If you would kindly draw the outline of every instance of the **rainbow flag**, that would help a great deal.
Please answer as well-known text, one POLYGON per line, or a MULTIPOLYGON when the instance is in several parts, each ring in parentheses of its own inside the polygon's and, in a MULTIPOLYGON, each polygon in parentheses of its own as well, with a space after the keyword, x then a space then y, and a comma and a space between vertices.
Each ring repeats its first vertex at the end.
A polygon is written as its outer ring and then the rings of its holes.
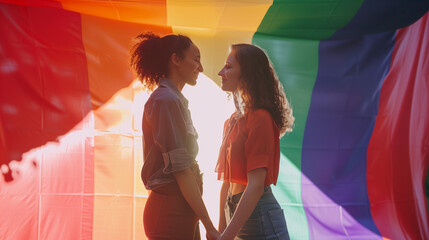
POLYGON ((284 210, 291 239, 429 239, 428 193, 429 189, 429 0, 369 0, 303 1, 281 0, 228 1, 202 0, 193 1, 169 0, 138 1, 0 0, 0 179, 0 239, 145 239, 142 213, 148 194, 141 181, 142 149, 141 115, 147 95, 128 65, 129 53, 134 37, 143 32, 151 31, 157 34, 187 34, 201 50, 204 69, 195 88, 184 88, 199 135, 200 152, 198 160, 205 175, 205 198, 212 220, 217 223, 219 185, 213 172, 221 139, 223 122, 234 109, 220 88, 217 73, 224 63, 230 44, 242 42, 256 44, 267 51, 294 110, 295 122, 294 131, 281 139, 281 164, 278 184, 273 189, 284 210))

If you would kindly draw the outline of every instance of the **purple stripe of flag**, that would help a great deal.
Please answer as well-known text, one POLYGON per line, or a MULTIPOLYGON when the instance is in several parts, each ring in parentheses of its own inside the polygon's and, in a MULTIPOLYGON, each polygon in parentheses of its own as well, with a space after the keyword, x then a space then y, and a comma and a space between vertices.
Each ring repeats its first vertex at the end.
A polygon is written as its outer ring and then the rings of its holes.
POLYGON ((394 44, 394 32, 381 33, 348 40, 329 40, 321 41, 319 47, 319 70, 313 92, 303 141, 302 160, 302 198, 309 226, 310 239, 381 239, 380 234, 371 217, 366 181, 366 152, 375 123, 378 108, 379 96, 383 80, 389 69, 391 56, 394 44))

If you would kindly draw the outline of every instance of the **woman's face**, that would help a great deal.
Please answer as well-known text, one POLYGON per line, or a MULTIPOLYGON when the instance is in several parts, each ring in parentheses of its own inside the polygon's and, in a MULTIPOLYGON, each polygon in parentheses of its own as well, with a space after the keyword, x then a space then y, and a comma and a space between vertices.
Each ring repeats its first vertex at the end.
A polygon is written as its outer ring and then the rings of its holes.
POLYGON ((241 68, 235 56, 236 56, 234 49, 230 54, 229 54, 227 59, 225 65, 218 74, 222 79, 222 83, 221 87, 223 91, 226 91, 233 92, 238 90, 238 87, 241 76, 241 68))
POLYGON ((180 75, 182 76, 186 83, 193 86, 196 85, 196 81, 200 72, 203 72, 203 68, 200 61, 200 51, 193 43, 189 48, 184 51, 184 57, 180 64, 181 64, 180 69, 179 67, 180 75))

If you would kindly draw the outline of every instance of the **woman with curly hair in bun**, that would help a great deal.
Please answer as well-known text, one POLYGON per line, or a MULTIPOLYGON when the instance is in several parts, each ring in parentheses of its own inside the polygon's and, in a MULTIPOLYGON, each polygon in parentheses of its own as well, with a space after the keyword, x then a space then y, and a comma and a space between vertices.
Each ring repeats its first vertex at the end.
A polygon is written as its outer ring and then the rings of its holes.
POLYGON ((220 211, 219 230, 222 234, 220 239, 289 239, 284 213, 273 194, 270 187, 271 184, 276 184, 279 172, 280 149, 279 144, 279 138, 286 132, 291 131, 294 119, 292 115, 292 110, 285 96, 283 89, 267 56, 261 49, 253 45, 245 44, 233 45, 225 65, 218 75, 222 77, 222 90, 232 93, 237 110, 232 115, 225 123, 222 143, 216 168, 218 179, 223 181, 220 196, 220 211))
POLYGON ((197 133, 194 127, 188 107, 188 101, 181 92, 185 84, 195 85, 199 74, 203 69, 200 60, 200 54, 199 50, 188 37, 181 35, 169 35, 162 37, 150 33, 138 35, 136 43, 131 52, 131 65, 135 70, 139 78, 147 90, 153 91, 146 103, 144 109, 142 126, 143 132, 143 146, 144 164, 141 172, 141 176, 146 188, 150 191, 144 210, 143 219, 145 234, 150 239, 200 239, 197 222, 201 220, 207 231, 207 239, 215 239, 220 235, 212 224, 201 196, 202 192, 202 179, 198 164, 195 159, 198 152, 197 133))

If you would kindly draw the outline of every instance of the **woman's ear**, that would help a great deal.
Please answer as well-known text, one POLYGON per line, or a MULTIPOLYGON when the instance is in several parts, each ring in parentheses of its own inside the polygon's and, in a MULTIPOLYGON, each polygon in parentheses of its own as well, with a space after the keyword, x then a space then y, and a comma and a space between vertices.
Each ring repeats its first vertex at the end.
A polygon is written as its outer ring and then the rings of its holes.
POLYGON ((180 64, 182 60, 181 56, 180 58, 176 53, 173 53, 171 56, 171 62, 176 66, 180 65, 180 64))

